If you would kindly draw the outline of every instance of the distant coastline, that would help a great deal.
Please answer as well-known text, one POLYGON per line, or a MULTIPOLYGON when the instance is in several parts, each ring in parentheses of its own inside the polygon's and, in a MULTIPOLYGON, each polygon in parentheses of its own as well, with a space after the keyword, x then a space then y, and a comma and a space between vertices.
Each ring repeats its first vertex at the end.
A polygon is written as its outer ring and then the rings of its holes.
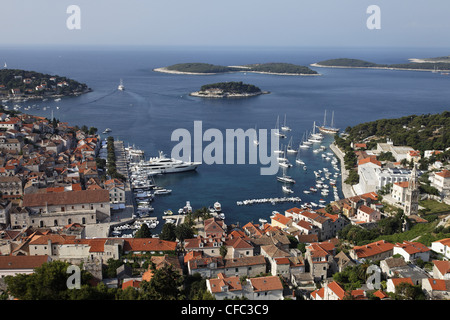
MULTIPOLYGON (((326 68, 331 68, 352 69, 368 69, 389 70, 410 71, 416 71, 433 72, 433 70, 431 69, 420 69, 406 68, 386 67, 366 67, 346 66, 339 66, 325 65, 321 65, 318 63, 314 63, 309 65, 313 67, 326 68)), ((449 70, 438 70, 441 71, 446 72, 450 72, 450 68, 449 70)))
POLYGON ((183 63, 165 67, 154 68, 152 71, 172 74, 203 75, 213 75, 227 73, 243 72, 286 76, 286 75, 293 76, 302 76, 321 75, 308 67, 285 63, 270 63, 256 64, 237 66, 221 66, 202 63, 183 63))
POLYGON ((314 63, 309 65, 313 67, 328 68, 364 69, 394 70, 407 71, 418 71, 439 72, 443 72, 447 73, 450 72, 450 63, 438 61, 433 62, 428 59, 420 59, 414 58, 408 59, 410 63, 398 64, 379 64, 357 59, 340 58, 338 59, 332 59, 314 63))

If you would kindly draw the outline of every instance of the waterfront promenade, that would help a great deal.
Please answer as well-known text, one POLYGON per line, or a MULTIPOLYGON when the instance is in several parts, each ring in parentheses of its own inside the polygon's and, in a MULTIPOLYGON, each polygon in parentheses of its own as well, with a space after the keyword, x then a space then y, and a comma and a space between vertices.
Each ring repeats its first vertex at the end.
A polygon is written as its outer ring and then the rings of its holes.
POLYGON ((123 141, 114 141, 114 145, 116 160, 116 168, 119 173, 126 177, 125 186, 125 208, 116 210, 111 210, 110 222, 99 223, 90 225, 86 225, 86 237, 91 238, 99 238, 108 237, 109 235, 110 226, 132 221, 133 219, 133 214, 135 211, 133 194, 129 180, 128 164, 123 141))
POLYGON ((344 155, 342 151, 336 146, 334 142, 330 145, 330 148, 340 161, 341 169, 342 188, 342 192, 344 196, 344 198, 352 197, 352 196, 356 195, 354 190, 352 186, 347 184, 344 182, 347 178, 349 174, 348 170, 345 168, 344 159, 344 155))

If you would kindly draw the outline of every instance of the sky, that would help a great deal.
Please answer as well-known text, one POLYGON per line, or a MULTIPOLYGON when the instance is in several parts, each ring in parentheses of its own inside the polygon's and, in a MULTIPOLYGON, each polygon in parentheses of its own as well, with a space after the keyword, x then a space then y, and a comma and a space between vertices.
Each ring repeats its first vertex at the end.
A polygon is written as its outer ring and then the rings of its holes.
POLYGON ((111 45, 128 46, 132 45, 155 46, 269 46, 295 47, 310 46, 351 46, 438 47, 446 47, 450 42, 450 1, 446 0, 235 0, 93 0, 0 0, 0 27, 2 31, 0 45, 111 45), (366 12, 371 4, 380 8, 379 20, 381 29, 369 29, 366 22, 372 15, 366 12), (79 29, 68 29, 67 20, 73 21, 72 11, 67 14, 67 8, 75 4, 79 9, 79 29))

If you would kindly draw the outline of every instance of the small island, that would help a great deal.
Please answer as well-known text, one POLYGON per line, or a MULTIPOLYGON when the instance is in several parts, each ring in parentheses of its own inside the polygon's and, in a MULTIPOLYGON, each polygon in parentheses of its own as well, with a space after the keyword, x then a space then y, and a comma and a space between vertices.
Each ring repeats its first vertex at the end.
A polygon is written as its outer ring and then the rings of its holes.
POLYGON ((67 96, 77 96, 92 91, 86 84, 77 82, 77 81, 62 76, 45 74, 33 71, 29 71, 17 69, 0 69, 0 98, 3 100, 9 100, 16 101, 41 99, 50 98, 59 98, 67 96))
POLYGON ((316 67, 341 68, 358 68, 375 69, 398 70, 421 71, 433 71, 431 72, 443 71, 447 72, 450 71, 450 63, 444 62, 438 62, 436 59, 436 62, 427 61, 427 60, 410 59, 411 62, 407 63, 399 64, 379 64, 357 59, 341 58, 336 59, 332 59, 319 62, 310 65, 316 67))
POLYGON ((318 75, 318 73, 306 66, 302 66, 288 63, 269 63, 253 64, 238 66, 225 66, 202 63, 181 63, 165 67, 153 69, 153 71, 166 73, 200 75, 217 74, 235 72, 245 72, 280 75, 294 75, 298 76, 311 75, 318 75))
POLYGON ((216 83, 204 85, 201 87, 199 91, 190 93, 191 96, 206 98, 238 98, 251 97, 263 94, 268 94, 269 92, 262 90, 256 86, 249 84, 245 84, 242 82, 223 82, 219 83, 216 83))

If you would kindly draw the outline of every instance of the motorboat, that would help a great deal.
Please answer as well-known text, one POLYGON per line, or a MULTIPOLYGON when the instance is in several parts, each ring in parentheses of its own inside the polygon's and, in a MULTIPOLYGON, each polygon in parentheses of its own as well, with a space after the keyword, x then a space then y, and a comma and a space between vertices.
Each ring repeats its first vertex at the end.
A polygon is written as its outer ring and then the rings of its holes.
POLYGON ((118 87, 118 90, 122 91, 125 90, 125 87, 124 87, 122 79, 120 79, 120 83, 118 87))
POLYGON ((171 189, 167 189, 164 188, 160 189, 154 190, 154 194, 157 195, 162 195, 169 194, 173 191, 171 189))

